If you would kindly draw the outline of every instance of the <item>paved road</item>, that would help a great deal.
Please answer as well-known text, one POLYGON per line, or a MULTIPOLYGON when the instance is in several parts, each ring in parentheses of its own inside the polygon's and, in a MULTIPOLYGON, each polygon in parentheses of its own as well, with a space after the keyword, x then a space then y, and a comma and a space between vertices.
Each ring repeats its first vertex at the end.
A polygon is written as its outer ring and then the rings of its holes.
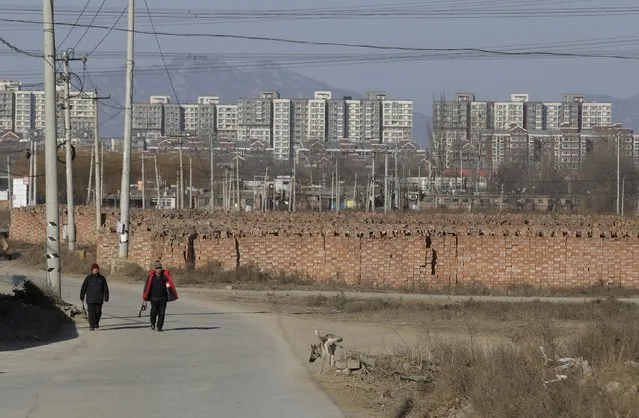
MULTIPOLYGON (((0 353, 0 409, 2 418, 25 417, 69 418, 77 417, 343 417, 337 406, 309 380, 306 371, 279 336, 276 327, 266 315, 227 309, 217 309, 209 303, 181 300, 169 304, 164 333, 152 332, 148 325, 148 316, 137 317, 140 301, 140 289, 111 283, 111 303, 106 304, 100 331, 92 332, 82 328, 80 338, 25 350, 0 353)), ((78 301, 79 281, 67 279, 62 282, 65 300, 78 301)))

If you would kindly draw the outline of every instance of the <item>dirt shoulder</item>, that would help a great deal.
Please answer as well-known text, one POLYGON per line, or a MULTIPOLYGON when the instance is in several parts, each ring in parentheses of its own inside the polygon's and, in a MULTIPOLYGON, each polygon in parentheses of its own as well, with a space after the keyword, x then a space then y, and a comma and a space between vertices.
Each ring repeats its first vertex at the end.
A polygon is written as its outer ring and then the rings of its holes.
POLYGON ((348 416, 377 418, 393 416, 478 417, 535 416, 584 416, 589 402, 597 402, 596 410, 603 416, 622 415, 639 407, 639 353, 632 348, 639 344, 631 337, 635 315, 639 312, 638 305, 610 299, 578 303, 555 303, 530 300, 526 304, 507 301, 446 300, 438 299, 415 301, 383 297, 363 298, 312 293, 227 291, 182 288, 185 297, 244 307, 255 312, 268 312, 276 316, 280 330, 301 364, 307 367, 309 374, 342 408, 348 416), (363 355, 374 360, 375 368, 344 373, 327 372, 318 377, 319 363, 309 364, 310 344, 318 342, 313 330, 341 335, 344 340, 337 354, 338 358, 359 358, 363 355), (560 371, 568 380, 561 384, 548 383, 558 374, 551 363, 562 357, 586 358, 597 372, 581 370, 576 366, 560 371), (550 359, 545 362, 540 347, 550 359))

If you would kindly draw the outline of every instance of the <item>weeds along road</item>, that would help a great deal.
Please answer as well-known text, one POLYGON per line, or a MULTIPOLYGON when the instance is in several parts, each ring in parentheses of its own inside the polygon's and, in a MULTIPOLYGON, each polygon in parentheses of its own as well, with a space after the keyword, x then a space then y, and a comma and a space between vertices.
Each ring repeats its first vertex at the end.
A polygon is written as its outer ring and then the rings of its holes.
MULTIPOLYGON (((96 417, 336 417, 343 416, 339 408, 311 382, 306 371, 280 336, 276 324, 268 315, 229 308, 221 309, 210 303, 182 299, 168 304, 164 333, 151 332, 147 312, 140 320, 137 315, 141 301, 141 288, 110 282, 111 302, 104 305, 104 314, 99 331, 92 332, 81 328, 79 338, 21 350, 0 352, 0 408, 2 418, 45 417, 49 418, 96 417)), ((66 300, 79 305, 80 281, 66 278, 63 282, 63 295, 66 300)), ((0 277, 10 274, 9 268, 0 266, 0 277)))

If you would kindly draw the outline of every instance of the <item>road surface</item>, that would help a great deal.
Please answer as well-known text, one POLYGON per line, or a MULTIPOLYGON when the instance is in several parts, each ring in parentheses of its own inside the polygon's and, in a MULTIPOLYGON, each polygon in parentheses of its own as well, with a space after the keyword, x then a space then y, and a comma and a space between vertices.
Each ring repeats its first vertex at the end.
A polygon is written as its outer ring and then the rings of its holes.
MULTIPOLYGON (((344 416, 339 408, 310 381, 307 372, 280 337, 275 324, 267 315, 228 308, 220 309, 209 303, 182 299, 169 304, 163 333, 151 331, 147 314, 138 320, 141 289, 111 282, 111 302, 105 305, 100 330, 93 332, 80 328, 80 338, 23 350, 0 352, 0 409, 2 418, 27 417, 68 418, 77 417, 287 417, 331 418, 344 416)), ((79 281, 66 278, 63 282, 63 295, 66 300, 79 304, 79 281)), ((8 273, 0 268, 0 275, 8 273)))

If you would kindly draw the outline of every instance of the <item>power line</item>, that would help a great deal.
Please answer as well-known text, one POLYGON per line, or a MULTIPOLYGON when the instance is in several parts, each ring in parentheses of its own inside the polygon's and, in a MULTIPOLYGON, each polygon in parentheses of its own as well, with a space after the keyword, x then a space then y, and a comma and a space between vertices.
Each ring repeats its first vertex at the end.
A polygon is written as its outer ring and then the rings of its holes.
POLYGON ((87 34, 91 26, 95 21, 106 1, 107 0, 102 0, 102 1, 98 9, 95 13, 93 18, 87 27, 86 27, 84 32, 80 38, 76 43, 73 48, 75 50, 82 41, 87 34))
MULTIPOLYGON (((155 38, 161 58, 166 73, 172 90, 176 101, 179 105, 179 99, 169 70, 167 66, 165 58, 160 43, 159 38, 156 34, 155 38)), ((145 5, 152 28, 153 32, 156 33, 155 28, 151 14, 149 9, 147 0, 144 0, 145 5)))
POLYGON ((87 57, 94 53, 97 48, 103 43, 112 32, 119 22, 122 17, 126 12, 128 8, 128 4, 127 4, 122 11, 118 16, 116 20, 113 24, 108 30, 107 32, 94 48, 86 54, 87 57))
MULTIPOLYGON (((79 23, 79 22, 90 3, 91 1, 92 0, 87 0, 87 1, 84 6, 80 13, 76 19, 75 24, 79 23)), ((61 49, 65 42, 73 31, 74 27, 71 27, 64 38, 60 43, 58 49, 61 49)))

